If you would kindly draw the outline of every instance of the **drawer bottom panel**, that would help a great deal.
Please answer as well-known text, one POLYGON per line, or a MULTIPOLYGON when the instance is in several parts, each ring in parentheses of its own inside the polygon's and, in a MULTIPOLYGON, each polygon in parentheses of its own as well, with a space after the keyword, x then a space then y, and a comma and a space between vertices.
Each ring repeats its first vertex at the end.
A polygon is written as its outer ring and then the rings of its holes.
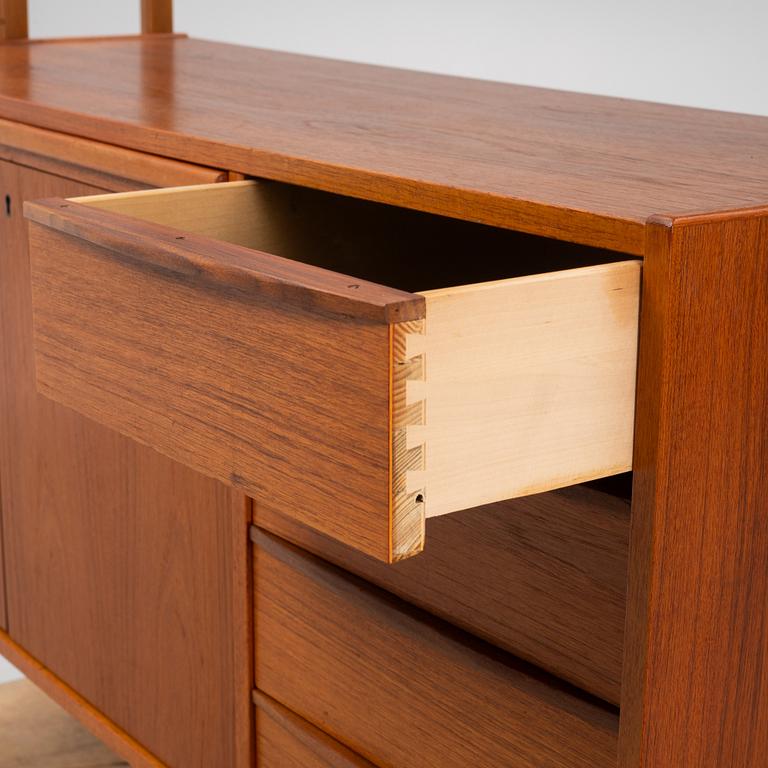
POLYGON ((255 534, 255 666, 257 687, 376 765, 494 768, 507 765, 522 768, 615 768, 618 722, 616 711, 587 699, 550 677, 434 619, 373 586, 261 530, 255 534))

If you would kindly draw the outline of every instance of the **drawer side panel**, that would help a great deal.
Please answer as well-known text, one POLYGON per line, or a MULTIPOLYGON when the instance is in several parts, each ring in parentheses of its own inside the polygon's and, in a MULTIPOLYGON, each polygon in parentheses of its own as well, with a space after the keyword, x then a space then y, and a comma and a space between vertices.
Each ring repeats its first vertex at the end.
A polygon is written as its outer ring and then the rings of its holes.
POLYGON ((426 517, 579 483, 632 469, 632 454, 641 262, 626 261, 424 293, 427 301, 426 336, 410 338, 411 348, 425 350, 426 380, 425 389, 426 425, 421 434, 426 440, 426 473, 412 472, 407 484, 414 489, 426 483, 426 517))

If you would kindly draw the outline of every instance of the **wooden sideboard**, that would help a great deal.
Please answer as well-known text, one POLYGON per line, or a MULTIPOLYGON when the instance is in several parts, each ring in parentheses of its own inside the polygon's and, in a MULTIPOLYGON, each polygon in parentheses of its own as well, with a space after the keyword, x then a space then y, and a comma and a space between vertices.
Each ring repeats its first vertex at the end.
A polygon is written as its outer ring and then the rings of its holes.
POLYGON ((754 768, 768 752, 766 458, 768 311, 768 120, 379 68, 160 35, 130 38, 0 44, 0 389, 2 524, 0 559, 0 651, 119 755, 135 766, 275 767, 754 768))

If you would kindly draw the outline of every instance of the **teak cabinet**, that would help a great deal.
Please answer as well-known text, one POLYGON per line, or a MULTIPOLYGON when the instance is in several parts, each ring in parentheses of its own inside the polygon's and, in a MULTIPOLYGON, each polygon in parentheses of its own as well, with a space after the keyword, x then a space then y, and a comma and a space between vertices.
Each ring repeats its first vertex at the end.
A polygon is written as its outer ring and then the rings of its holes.
POLYGON ((764 764, 768 748, 765 485, 768 323, 767 120, 417 74, 202 42, 178 36, 1 45, 0 50, 0 285, 2 546, 0 550, 0 650, 133 766, 271 767, 745 768, 764 764))

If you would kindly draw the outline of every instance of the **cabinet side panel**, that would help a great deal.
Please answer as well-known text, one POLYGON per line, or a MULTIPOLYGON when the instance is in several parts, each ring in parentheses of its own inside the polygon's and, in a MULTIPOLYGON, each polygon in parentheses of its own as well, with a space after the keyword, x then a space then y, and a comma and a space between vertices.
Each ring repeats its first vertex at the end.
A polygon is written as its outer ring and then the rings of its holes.
POLYGON ((628 603, 621 725, 621 768, 668 768, 675 765, 703 768, 746 768, 764 764, 768 748, 768 530, 766 519, 768 443, 768 376, 768 209, 720 215, 650 221, 642 310, 628 603))

